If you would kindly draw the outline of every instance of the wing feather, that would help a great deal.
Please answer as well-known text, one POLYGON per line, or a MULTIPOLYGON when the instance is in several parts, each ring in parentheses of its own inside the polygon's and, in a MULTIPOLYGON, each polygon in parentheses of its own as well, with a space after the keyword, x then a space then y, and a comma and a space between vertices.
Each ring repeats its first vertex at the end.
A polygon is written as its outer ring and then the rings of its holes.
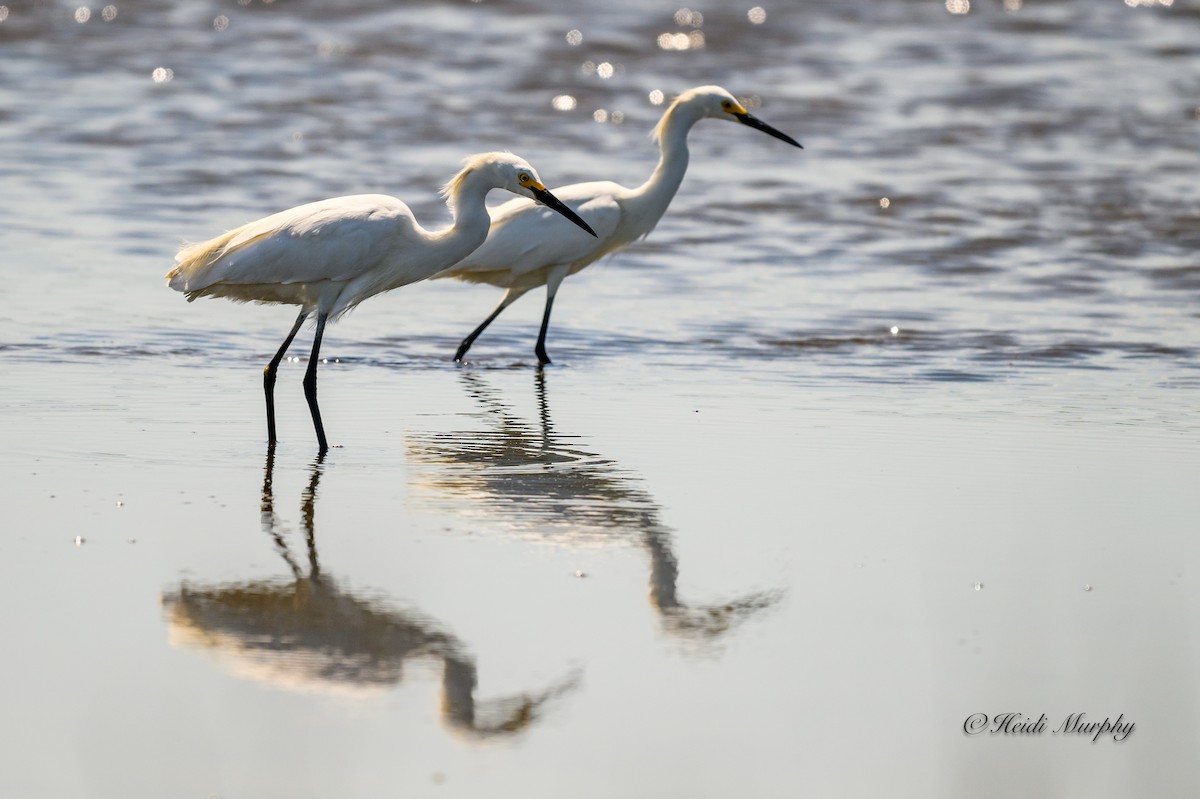
POLYGON ((182 248, 176 256, 177 264, 167 275, 172 287, 193 293, 219 283, 236 285, 310 283, 322 281, 347 281, 371 269, 412 236, 416 224, 410 210, 401 200, 384 195, 355 195, 316 202, 283 211, 248 224, 206 242, 182 248))

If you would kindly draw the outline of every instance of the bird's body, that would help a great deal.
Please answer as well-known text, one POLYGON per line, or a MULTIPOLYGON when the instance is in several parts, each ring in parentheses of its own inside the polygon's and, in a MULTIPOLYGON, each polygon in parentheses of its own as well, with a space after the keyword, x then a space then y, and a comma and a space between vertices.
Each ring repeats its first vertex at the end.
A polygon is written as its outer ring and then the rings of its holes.
POLYGON ((419 226, 406 204, 386 195, 356 195, 320 201, 283 211, 250 223, 211 240, 181 249, 178 264, 168 275, 170 287, 187 293, 189 300, 204 296, 223 297, 239 301, 292 304, 311 309, 326 308, 333 319, 368 297, 430 276, 426 271, 453 258, 477 243, 478 232, 447 253, 439 253, 431 234, 419 226))
POLYGON ((185 246, 176 255, 177 265, 166 274, 169 287, 185 293, 189 300, 205 296, 244 301, 298 305, 301 311, 288 337, 265 370, 264 381, 268 413, 269 444, 275 444, 273 388, 277 366, 306 317, 316 312, 317 326, 305 387, 321 451, 328 449, 316 402, 316 363, 325 324, 372 296, 430 277, 466 256, 486 239, 490 219, 484 198, 492 188, 502 188, 540 201, 590 230, 578 217, 547 191, 530 164, 508 153, 487 153, 467 158, 463 169, 442 190, 454 217, 451 226, 433 231, 420 227, 407 205, 392 196, 369 194, 333 198, 292 208, 247 224, 205 242, 185 246))
POLYGON ((695 123, 704 118, 723 118, 739 121, 799 147, 799 143, 751 116, 731 94, 717 86, 705 86, 686 91, 667 110, 653 132, 660 146, 660 161, 648 180, 632 189, 608 180, 567 185, 555 191, 556 196, 579 214, 596 232, 596 238, 584 236, 551 218, 544 210, 526 199, 513 199, 494 209, 487 241, 437 277, 451 277, 470 282, 485 283, 508 289, 498 308, 461 343, 454 359, 460 361, 477 337, 509 305, 531 289, 546 285, 547 299, 536 351, 540 363, 550 363, 545 351, 545 338, 553 300, 563 279, 615 251, 649 234, 664 214, 685 176, 689 158, 687 135, 695 123))

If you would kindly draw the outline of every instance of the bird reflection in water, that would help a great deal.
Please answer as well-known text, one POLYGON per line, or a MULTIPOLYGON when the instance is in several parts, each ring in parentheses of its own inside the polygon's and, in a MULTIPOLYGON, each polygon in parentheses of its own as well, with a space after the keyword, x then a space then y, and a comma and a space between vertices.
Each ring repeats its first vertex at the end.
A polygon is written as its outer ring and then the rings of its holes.
POLYGON ((753 592, 731 600, 708 605, 691 604, 678 597, 679 564, 673 548, 673 531, 661 521, 661 509, 640 485, 641 480, 612 461, 584 449, 579 438, 554 431, 547 400, 545 371, 535 372, 539 422, 535 427, 514 414, 475 370, 461 372, 468 394, 480 404, 491 429, 409 436, 408 452, 415 465, 416 489, 467 514, 477 514, 493 525, 499 522, 520 535, 553 539, 579 545, 632 541, 643 547, 650 559, 650 599, 667 633, 697 642, 715 641, 742 622, 776 603, 782 594, 776 590, 753 592))
POLYGON ((492 738, 520 732, 536 721, 548 701, 573 688, 579 682, 575 674, 542 692, 476 702, 477 669, 474 660, 459 640, 432 619, 344 589, 320 568, 314 531, 314 512, 324 456, 315 459, 301 505, 302 526, 307 547, 307 574, 290 549, 274 509, 273 452, 268 452, 264 473, 261 510, 262 525, 291 572, 291 579, 279 578, 201 586, 186 583, 163 597, 171 644, 210 651, 238 675, 258 679, 278 687, 309 692, 340 694, 370 694, 390 689, 402 680, 405 664, 429 660, 442 665, 441 715, 448 728, 475 738, 492 738))

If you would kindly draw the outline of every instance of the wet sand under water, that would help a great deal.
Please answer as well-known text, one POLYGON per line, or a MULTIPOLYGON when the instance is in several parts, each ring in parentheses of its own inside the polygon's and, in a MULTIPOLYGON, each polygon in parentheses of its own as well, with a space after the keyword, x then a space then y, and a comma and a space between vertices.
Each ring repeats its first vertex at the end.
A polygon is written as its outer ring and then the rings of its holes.
POLYGON ((6 748, 6 784, 28 795, 150 795, 189 787, 198 795, 370 795, 381 789, 466 795, 570 790, 577 795, 768 795, 784 784, 809 792, 860 795, 901 783, 948 797, 992 782, 999 797, 1014 763, 1069 796, 1129 789, 1181 797, 1194 786, 1180 769, 1194 740, 1195 526, 1196 420, 1185 399, 1112 408, 1097 377, 1029 379, 1020 390, 967 383, 876 392, 794 387, 685 369, 589 368, 437 368, 397 370, 334 364, 324 370, 325 418, 337 447, 317 463, 298 383, 302 364, 285 364, 280 384, 282 446, 269 461, 261 450, 254 367, 160 365, 145 359, 132 370, 64 363, 39 391, 29 391, 2 463, 10 489, 8 546, 21 566, 6 581, 8 720, 26 745, 6 748), (1135 722, 1129 737, 964 735, 968 715, 1009 711, 1060 722, 1073 713, 1135 722), (62 384, 90 386, 91 397, 56 395, 62 384))

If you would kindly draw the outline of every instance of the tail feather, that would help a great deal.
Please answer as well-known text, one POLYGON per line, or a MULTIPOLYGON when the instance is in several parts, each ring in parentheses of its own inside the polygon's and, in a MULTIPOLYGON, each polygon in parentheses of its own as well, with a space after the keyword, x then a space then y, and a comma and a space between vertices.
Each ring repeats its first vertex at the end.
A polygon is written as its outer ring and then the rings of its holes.
POLYGON ((253 235, 253 231, 249 231, 250 225, 245 225, 203 242, 184 245, 175 256, 176 265, 165 275, 169 287, 178 291, 189 293, 204 289, 214 282, 210 275, 214 267, 226 256, 251 244, 268 234, 269 231, 253 235))
POLYGON ((233 230, 203 242, 189 244, 182 247, 175 256, 176 265, 166 274, 167 285, 173 289, 183 292, 192 291, 202 287, 199 283, 205 272, 227 252, 230 243, 241 230, 233 230))

